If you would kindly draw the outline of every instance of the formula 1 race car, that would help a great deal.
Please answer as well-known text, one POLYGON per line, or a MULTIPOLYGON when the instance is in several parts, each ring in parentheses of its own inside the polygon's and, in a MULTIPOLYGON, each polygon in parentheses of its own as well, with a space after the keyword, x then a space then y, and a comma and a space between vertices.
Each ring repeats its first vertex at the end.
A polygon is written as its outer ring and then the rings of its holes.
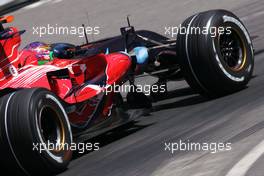
MULTIPOLYGON (((24 173, 28 175, 48 175, 60 173, 66 169, 71 159, 72 151, 67 145, 87 139, 89 134, 99 134, 129 122, 133 119, 125 112, 129 109, 151 109, 151 98, 142 92, 130 91, 125 98, 118 92, 114 91, 113 86, 128 84, 136 89, 135 76, 145 74, 157 77, 159 81, 154 85, 166 85, 166 81, 176 81, 184 78, 193 89, 202 95, 211 98, 215 98, 236 92, 245 88, 252 76, 254 65, 254 53, 251 39, 247 30, 241 21, 233 13, 223 10, 210 10, 190 17, 182 23, 181 27, 186 29, 184 33, 178 33, 177 39, 169 39, 152 32, 137 31, 131 26, 128 17, 128 26, 121 28, 121 35, 119 36, 78 46, 66 43, 60 43, 48 44, 40 42, 29 43, 23 50, 18 51, 21 41, 20 36, 26 31, 19 31, 13 27, 4 28, 2 24, 11 22, 14 18, 10 16, 0 18, 0 107, 0 166, 15 173, 24 173), (50 151, 47 144, 56 144, 57 147, 50 151), (215 36, 210 34, 211 29, 218 29, 215 36), (41 152, 35 148, 41 144, 42 148, 41 152), (205 29, 202 33, 200 29, 205 29)), ((152 92, 151 97, 159 96, 161 92, 152 92)))

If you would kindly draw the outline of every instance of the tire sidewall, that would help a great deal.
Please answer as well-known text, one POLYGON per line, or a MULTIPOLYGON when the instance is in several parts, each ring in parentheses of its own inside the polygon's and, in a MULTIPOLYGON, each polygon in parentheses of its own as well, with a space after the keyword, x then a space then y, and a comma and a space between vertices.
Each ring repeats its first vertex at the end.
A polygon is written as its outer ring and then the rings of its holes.
POLYGON ((51 152, 46 149, 40 152, 40 146, 44 143, 43 137, 39 128, 39 118, 38 114, 42 106, 51 106, 58 111, 61 121, 64 125, 65 137, 65 143, 72 144, 72 137, 70 125, 67 115, 64 110, 64 109, 56 95, 45 89, 39 88, 33 89, 27 89, 21 90, 16 92, 10 101, 7 105, 6 117, 7 121, 7 129, 9 134, 9 138, 11 142, 11 146, 14 151, 15 156, 23 168, 26 172, 33 175, 37 174, 43 175, 47 175, 59 173, 65 170, 70 162, 72 154, 72 150, 64 150, 60 152, 59 151, 56 155, 52 155, 51 152), (35 146, 39 146, 36 149, 35 146))
MULTIPOLYGON (((35 130, 31 133, 34 134, 35 144, 45 144, 45 142, 41 133, 40 128, 40 123, 39 125, 40 118, 39 114, 43 106, 47 106, 51 107, 55 110, 56 110, 58 114, 61 118, 60 118, 63 125, 64 125, 65 135, 65 142, 69 145, 71 145, 72 141, 72 137, 71 130, 68 120, 67 121, 68 118, 61 104, 54 94, 49 93, 51 92, 46 91, 42 91, 35 95, 34 96, 30 103, 30 108, 29 114, 32 118, 32 122, 31 125, 33 130, 35 130)), ((51 166, 64 167, 67 165, 71 157, 71 153, 73 153, 69 150, 63 150, 55 154, 47 149, 41 153, 39 153, 44 160, 48 161, 47 163, 51 165, 51 166)))
POLYGON ((212 61, 214 70, 223 76, 219 76, 226 81, 230 82, 233 84, 247 83, 250 79, 253 71, 254 65, 254 56, 252 44, 249 34, 247 30, 243 24, 236 16, 229 12, 224 10, 222 11, 216 11, 212 18, 211 19, 207 21, 206 25, 210 24, 210 26, 217 27, 230 27, 234 30, 236 30, 240 37, 245 47, 246 53, 245 63, 242 69, 238 71, 234 71, 230 69, 224 61, 222 56, 218 42, 218 37, 213 37, 210 35, 203 35, 204 38, 205 36, 205 41, 208 41, 204 44, 210 49, 204 52, 208 52, 209 56, 206 58, 215 58, 214 62, 213 63, 212 61), (224 16, 222 15, 225 14, 224 16))
POLYGON ((177 37, 177 54, 179 55, 178 59, 180 66, 183 71, 185 79, 191 87, 199 93, 210 98, 215 98, 239 91, 246 87, 247 84, 252 77, 254 65, 254 56, 252 43, 248 31, 240 20, 231 12, 224 10, 212 10, 200 13, 199 13, 188 18, 181 25, 187 28, 187 34, 179 34, 177 37), (225 62, 220 50, 218 39, 219 33, 214 37, 211 34, 209 30, 213 27, 217 29, 220 27, 229 27, 234 28, 239 35, 237 39, 241 39, 246 49, 245 65, 237 70, 230 68, 225 62), (196 33, 192 33, 193 28, 200 28, 203 32, 198 34, 196 33), (203 33, 206 28, 207 33, 203 33))

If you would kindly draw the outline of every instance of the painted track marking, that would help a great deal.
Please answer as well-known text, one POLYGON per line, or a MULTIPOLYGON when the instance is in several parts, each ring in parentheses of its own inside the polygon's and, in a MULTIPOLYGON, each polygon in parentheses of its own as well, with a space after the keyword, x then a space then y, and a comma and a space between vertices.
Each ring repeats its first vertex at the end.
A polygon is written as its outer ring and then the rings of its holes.
POLYGON ((264 153, 264 140, 256 146, 248 153, 236 164, 233 167, 227 174, 226 176, 244 176, 246 175, 248 171, 252 166, 264 153))

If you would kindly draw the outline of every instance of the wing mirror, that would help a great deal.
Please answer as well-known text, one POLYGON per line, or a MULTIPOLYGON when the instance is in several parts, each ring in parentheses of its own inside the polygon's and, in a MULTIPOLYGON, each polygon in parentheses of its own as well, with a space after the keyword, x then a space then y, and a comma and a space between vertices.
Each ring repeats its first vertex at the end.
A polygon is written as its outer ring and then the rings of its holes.
POLYGON ((3 17, 0 17, 0 23, 4 24, 5 23, 10 23, 14 21, 14 16, 7 16, 3 17))
POLYGON ((12 23, 10 22, 14 21, 14 16, 6 16, 4 17, 0 17, 0 32, 4 31, 4 29, 3 24, 6 23, 12 23))

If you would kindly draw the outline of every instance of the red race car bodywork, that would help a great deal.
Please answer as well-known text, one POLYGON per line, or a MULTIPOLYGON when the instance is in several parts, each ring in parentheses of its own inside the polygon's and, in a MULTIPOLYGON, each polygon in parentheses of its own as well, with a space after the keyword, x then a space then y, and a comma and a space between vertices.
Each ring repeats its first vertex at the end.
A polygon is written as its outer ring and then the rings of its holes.
MULTIPOLYGON (((9 89, 34 88, 38 87, 45 88, 53 92, 67 104, 77 104, 84 103, 76 111, 69 113, 69 118, 73 125, 82 126, 88 122, 100 102, 106 89, 114 84, 118 85, 127 74, 131 66, 131 58, 126 54, 120 52, 108 54, 106 54, 99 52, 95 54, 87 56, 84 54, 74 58, 69 59, 55 58, 57 57, 52 58, 51 54, 50 45, 42 44, 37 45, 34 43, 29 45, 21 51, 18 50, 21 42, 20 36, 16 28, 9 28, 8 35, 14 37, 3 38, 0 40, 2 52, 0 58, 0 90, 9 89)), ((102 116, 109 116, 113 102, 112 101, 113 93, 108 93, 105 102, 105 106, 102 110, 102 116)), ((80 48, 82 50, 88 50, 94 46, 92 45, 87 45, 80 48)))
POLYGON ((214 98, 230 94, 244 89, 252 77, 254 65, 254 55, 252 43, 249 34, 239 18, 230 12, 223 10, 213 10, 194 15, 181 24, 188 29, 207 26, 207 28, 229 26, 230 31, 225 30, 215 38, 209 34, 178 34, 176 40, 167 38, 151 31, 136 31, 127 17, 128 26, 120 29, 122 35, 111 38, 89 43, 86 35, 87 44, 79 46, 63 43, 47 44, 39 42, 31 43, 21 50, 18 49, 21 42, 20 36, 26 31, 19 31, 13 27, 4 28, 2 24, 11 22, 14 18, 11 16, 0 18, 0 148, 1 154, 0 165, 12 172, 22 172, 28 175, 53 175, 64 171, 70 162, 73 151, 66 146, 86 140, 132 121, 146 113, 151 112, 152 102, 163 100, 166 94, 168 81, 177 81, 185 79, 190 86, 197 93, 210 98, 214 98), (147 75, 158 78, 156 83, 152 84, 148 94, 141 89, 137 90, 140 85, 134 84, 137 76, 143 73, 140 77, 147 75), (126 99, 116 88, 127 82, 132 90, 125 91, 126 99), (45 147, 41 152, 32 149, 35 143, 45 147), (54 144, 55 148, 46 148, 50 144, 54 144))

